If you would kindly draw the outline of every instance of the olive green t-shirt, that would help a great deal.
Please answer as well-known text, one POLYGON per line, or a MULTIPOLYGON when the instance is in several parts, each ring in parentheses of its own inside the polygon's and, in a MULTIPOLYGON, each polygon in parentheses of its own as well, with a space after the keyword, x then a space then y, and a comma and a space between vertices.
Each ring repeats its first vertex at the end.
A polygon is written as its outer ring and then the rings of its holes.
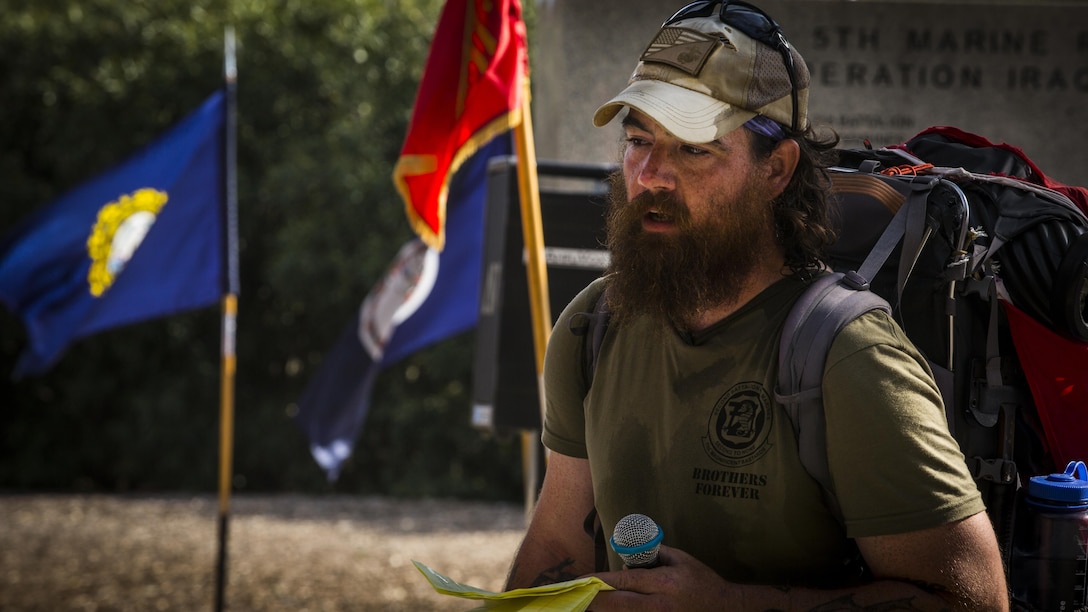
MULTIPOLYGON (((666 543, 694 555, 728 579, 745 582, 831 584, 841 580, 843 561, 853 550, 848 538, 901 533, 946 524, 985 510, 957 444, 948 432, 940 396, 925 361, 894 322, 883 312, 866 313, 839 333, 828 355, 823 382, 829 468, 843 515, 842 523, 825 507, 819 486, 801 466, 791 422, 775 398, 779 335, 789 309, 805 287, 799 280, 785 277, 725 319, 698 334, 685 334, 638 319, 622 326, 610 325, 600 351, 590 390, 586 389, 584 337, 570 333, 568 320, 577 313, 591 311, 603 287, 600 279, 581 292, 562 313, 549 342, 544 372, 547 407, 542 440, 553 452, 589 459, 597 508, 607 534, 628 513, 646 513, 662 527, 666 543)), ((623 563, 609 550, 613 569, 623 563)))

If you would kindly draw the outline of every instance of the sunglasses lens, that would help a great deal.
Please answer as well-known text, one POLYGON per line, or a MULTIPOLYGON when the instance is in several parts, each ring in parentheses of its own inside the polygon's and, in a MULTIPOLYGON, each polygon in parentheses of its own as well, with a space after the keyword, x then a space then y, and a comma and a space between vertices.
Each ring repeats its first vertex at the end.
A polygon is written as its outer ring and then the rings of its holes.
POLYGON ((736 28, 750 37, 766 44, 773 44, 772 36, 778 28, 777 24, 764 15, 742 6, 736 5, 726 5, 726 9, 722 18, 723 22, 736 28))
POLYGON ((713 9, 719 2, 719 0, 703 0, 698 2, 694 2, 682 8, 662 24, 665 26, 684 19, 709 16, 714 13, 713 9))

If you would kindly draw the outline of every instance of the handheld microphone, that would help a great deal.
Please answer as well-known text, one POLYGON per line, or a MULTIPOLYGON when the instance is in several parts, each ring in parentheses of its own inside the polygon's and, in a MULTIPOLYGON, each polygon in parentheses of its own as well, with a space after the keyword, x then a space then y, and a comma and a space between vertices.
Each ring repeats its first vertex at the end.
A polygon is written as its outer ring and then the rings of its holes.
POLYGON ((653 520, 642 514, 630 514, 621 519, 617 524, 610 542, 613 549, 620 557, 628 568, 652 568, 658 566, 658 556, 660 544, 663 538, 663 532, 653 520))

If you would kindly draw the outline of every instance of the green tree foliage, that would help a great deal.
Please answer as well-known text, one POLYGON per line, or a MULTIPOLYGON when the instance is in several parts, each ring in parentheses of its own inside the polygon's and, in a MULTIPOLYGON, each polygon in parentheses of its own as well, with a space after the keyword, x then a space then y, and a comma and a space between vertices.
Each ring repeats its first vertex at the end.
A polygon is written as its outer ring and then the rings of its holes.
MULTIPOLYGON (((122 159, 163 132, 223 83, 223 27, 232 23, 238 38, 238 145, 242 283, 238 324, 238 372, 236 380, 235 483, 240 490, 303 490, 517 499, 521 482, 518 440, 490 437, 469 425, 472 336, 467 334, 410 357, 379 376, 370 421, 338 484, 330 485, 310 457, 304 437, 292 420, 298 398, 342 327, 411 232, 389 176, 405 132, 428 47, 441 7, 441 0, 236 0, 228 4, 201 0, 157 0, 153 2, 28 0, 8 2, 0 26, 0 185, 0 231, 10 230, 25 214, 122 159)), ((210 308, 101 333, 75 343, 49 374, 13 382, 6 379, 26 338, 20 323, 10 312, 0 313, 0 487, 102 490, 214 490, 217 476, 219 415, 219 311, 210 308)))

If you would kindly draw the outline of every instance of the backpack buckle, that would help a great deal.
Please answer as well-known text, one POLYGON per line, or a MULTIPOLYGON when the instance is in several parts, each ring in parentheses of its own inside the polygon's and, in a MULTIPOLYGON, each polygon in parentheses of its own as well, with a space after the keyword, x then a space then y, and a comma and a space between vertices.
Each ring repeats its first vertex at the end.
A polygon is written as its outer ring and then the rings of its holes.
POLYGON ((985 459, 975 456, 967 459, 967 463, 969 470, 976 481, 982 480, 1006 484, 1010 484, 1014 482, 1016 475, 1016 467, 1014 462, 1003 459, 985 459))
POLYGON ((852 270, 845 273, 844 274, 841 282, 851 288, 857 290, 866 291, 870 289, 870 284, 868 280, 863 277, 856 271, 852 270))

